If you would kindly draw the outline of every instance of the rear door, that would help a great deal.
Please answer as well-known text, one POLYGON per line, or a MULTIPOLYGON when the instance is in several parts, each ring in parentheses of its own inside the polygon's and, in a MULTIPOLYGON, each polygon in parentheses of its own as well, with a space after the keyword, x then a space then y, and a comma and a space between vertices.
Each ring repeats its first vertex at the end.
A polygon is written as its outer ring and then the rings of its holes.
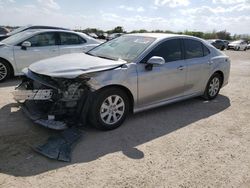
POLYGON ((85 46, 87 43, 87 41, 83 38, 76 34, 72 33, 65 32, 61 32, 59 33, 60 37, 60 43, 59 47, 60 49, 60 53, 61 55, 65 54, 74 53, 80 53, 84 52, 86 47, 85 46))
POLYGON ((18 45, 14 47, 14 55, 17 67, 18 67, 19 71, 33 63, 40 60, 57 56, 59 55, 59 49, 57 44, 57 40, 56 33, 52 32, 47 32, 43 33, 37 34, 30 38, 25 40, 25 41, 29 41, 31 43, 31 47, 26 47, 28 48, 24 49, 21 47, 21 43, 18 45))
POLYGON ((206 84, 209 75, 210 69, 210 52, 208 48, 199 41, 198 40, 190 39, 185 39, 183 40, 184 44, 184 50, 185 60, 187 67, 187 80, 186 85, 187 89, 185 93, 185 95, 193 94, 198 92, 202 92, 202 90, 206 84))
POLYGON ((144 106, 164 101, 170 99, 176 98, 182 96, 185 90, 185 84, 187 73, 185 62, 183 58, 183 52, 181 43, 181 39, 173 39, 166 41, 159 45, 147 55, 145 59, 141 63, 137 63, 138 79, 139 106, 144 106), (145 62, 150 58, 154 56, 159 56, 165 58, 165 64, 160 66, 154 66, 152 70, 146 70, 145 67, 146 66, 145 62))

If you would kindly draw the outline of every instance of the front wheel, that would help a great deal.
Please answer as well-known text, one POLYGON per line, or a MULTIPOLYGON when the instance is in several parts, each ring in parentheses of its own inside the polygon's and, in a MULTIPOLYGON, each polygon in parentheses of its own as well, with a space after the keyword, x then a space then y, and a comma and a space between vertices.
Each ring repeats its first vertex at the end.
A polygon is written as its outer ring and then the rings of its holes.
POLYGON ((8 64, 9 63, 3 62, 5 61, 0 61, 0 82, 2 82, 8 78, 9 78, 11 74, 11 70, 8 64))
POLYGON ((216 73, 209 79, 209 80, 207 84, 206 89, 204 93, 203 97, 208 100, 211 100, 217 97, 217 95, 218 95, 222 85, 222 79, 220 74, 216 73))
POLYGON ((90 118, 89 120, 92 125, 97 128, 103 130, 111 130, 116 128, 120 126, 124 122, 129 111, 129 99, 125 92, 122 90, 118 88, 108 88, 98 92, 98 91, 94 94, 95 96, 95 100, 92 105, 90 112, 90 118))

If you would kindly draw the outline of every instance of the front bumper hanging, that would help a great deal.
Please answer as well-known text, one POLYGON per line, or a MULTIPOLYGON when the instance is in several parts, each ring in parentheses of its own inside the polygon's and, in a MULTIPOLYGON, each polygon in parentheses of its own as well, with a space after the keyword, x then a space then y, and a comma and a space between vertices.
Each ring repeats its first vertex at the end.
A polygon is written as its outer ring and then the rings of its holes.
POLYGON ((56 136, 49 137, 45 144, 42 144, 33 148, 37 152, 42 155, 51 159, 68 162, 71 160, 71 152, 72 148, 75 144, 82 136, 82 131, 77 127, 80 125, 85 125, 89 108, 91 104, 93 93, 87 88, 83 91, 81 97, 77 101, 77 105, 72 108, 71 103, 67 105, 65 104, 69 101, 64 101, 60 92, 54 88, 42 87, 37 89, 29 88, 29 85, 21 85, 16 88, 16 89, 12 94, 14 95, 14 99, 20 104, 21 108, 26 115, 37 124, 38 124, 44 127, 56 130, 64 130, 63 132, 59 132, 56 136))

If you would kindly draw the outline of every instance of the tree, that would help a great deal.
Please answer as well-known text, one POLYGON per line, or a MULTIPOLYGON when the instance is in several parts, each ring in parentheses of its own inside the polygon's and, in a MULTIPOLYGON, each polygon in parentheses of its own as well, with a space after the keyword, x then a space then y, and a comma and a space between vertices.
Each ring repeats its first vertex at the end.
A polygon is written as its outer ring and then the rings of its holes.
POLYGON ((231 35, 230 37, 231 34, 225 30, 224 31, 220 31, 215 34, 217 34, 217 38, 225 40, 231 40, 231 35))
POLYGON ((106 32, 110 33, 108 34, 117 33, 125 33, 125 32, 122 26, 118 26, 113 29, 106 32))
POLYGON ((134 30, 130 32, 132 33, 148 33, 148 31, 144 29, 139 29, 141 30, 134 30))

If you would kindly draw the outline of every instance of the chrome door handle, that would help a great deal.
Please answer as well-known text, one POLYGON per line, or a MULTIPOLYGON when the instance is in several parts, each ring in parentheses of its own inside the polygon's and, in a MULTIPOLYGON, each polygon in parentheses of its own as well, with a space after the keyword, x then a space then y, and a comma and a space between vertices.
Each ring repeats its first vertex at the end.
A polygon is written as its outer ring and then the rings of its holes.
POLYGON ((186 67, 183 66, 180 66, 179 65, 178 70, 182 70, 186 67))
POLYGON ((214 63, 212 61, 208 61, 208 64, 211 65, 214 63))

